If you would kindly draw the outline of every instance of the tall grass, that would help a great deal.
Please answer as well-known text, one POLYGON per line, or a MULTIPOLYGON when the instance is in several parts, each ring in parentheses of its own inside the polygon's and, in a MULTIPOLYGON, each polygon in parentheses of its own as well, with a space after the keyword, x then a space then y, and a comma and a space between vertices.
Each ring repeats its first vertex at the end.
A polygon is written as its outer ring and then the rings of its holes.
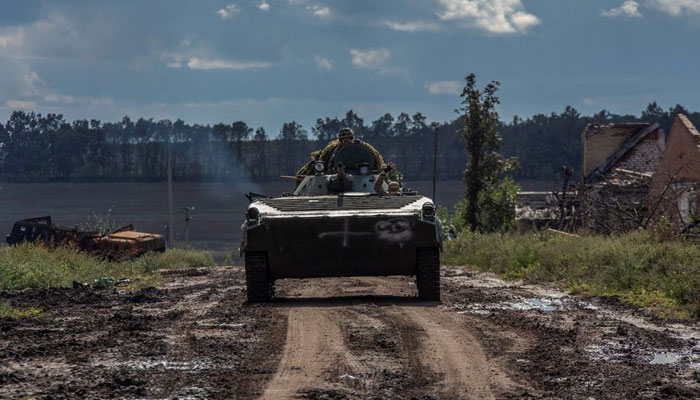
POLYGON ((22 244, 15 246, 0 247, 0 290, 72 286, 73 281, 90 283, 97 279, 105 276, 117 278, 126 277, 132 279, 153 279, 152 272, 158 269, 178 269, 215 265, 211 255, 206 251, 169 250, 164 253, 149 253, 135 260, 113 263, 77 250, 59 247, 51 249, 31 244, 22 244))
POLYGON ((449 265, 468 265, 480 270, 495 272, 508 279, 520 278, 537 282, 553 282, 575 291, 599 295, 617 295, 625 301, 653 308, 659 313, 676 317, 700 317, 700 247, 696 244, 679 240, 662 240, 652 232, 637 231, 616 237, 587 236, 575 237, 546 233, 524 235, 510 234, 464 234, 457 239, 447 243, 443 261, 449 265))

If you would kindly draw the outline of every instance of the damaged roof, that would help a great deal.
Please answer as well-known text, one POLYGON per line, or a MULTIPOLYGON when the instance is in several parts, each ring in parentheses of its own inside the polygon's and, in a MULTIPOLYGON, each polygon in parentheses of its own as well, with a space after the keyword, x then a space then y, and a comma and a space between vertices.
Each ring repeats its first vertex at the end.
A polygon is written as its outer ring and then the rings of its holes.
POLYGON ((590 124, 584 131, 584 135, 587 137, 603 132, 607 128, 633 127, 637 127, 638 131, 623 143, 617 151, 610 156, 600 165, 585 177, 585 182, 589 184, 597 182, 623 157, 632 149, 649 135, 659 129, 659 124, 655 123, 650 125, 645 123, 638 123, 634 124, 590 124))

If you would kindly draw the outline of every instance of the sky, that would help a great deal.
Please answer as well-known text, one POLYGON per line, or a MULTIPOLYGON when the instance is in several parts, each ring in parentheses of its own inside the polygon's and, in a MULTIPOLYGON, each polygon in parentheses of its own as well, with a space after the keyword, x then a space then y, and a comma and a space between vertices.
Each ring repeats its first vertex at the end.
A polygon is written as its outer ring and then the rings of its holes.
POLYGON ((351 108, 368 123, 387 112, 394 114, 422 112, 431 121, 454 120, 466 74, 476 73, 480 87, 495 79, 501 83, 499 112, 503 119, 562 111, 567 104, 588 115, 604 108, 612 112, 639 114, 651 100, 667 108, 679 103, 692 110, 700 110, 700 0, 207 0, 33 1, 0 0, 0 120, 6 120, 13 110, 61 113, 68 119, 96 119, 114 121, 123 118, 182 119, 189 123, 210 124, 242 120, 275 136, 284 122, 297 121, 309 130, 318 117, 341 117, 351 108))

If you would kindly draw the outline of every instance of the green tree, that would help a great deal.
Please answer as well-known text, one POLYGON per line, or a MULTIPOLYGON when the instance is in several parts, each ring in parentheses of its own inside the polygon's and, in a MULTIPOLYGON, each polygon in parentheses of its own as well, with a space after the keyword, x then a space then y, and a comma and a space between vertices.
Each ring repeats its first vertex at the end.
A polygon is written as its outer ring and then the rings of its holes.
POLYGON ((255 143, 256 151, 256 155, 254 169, 258 170, 257 177, 261 179, 264 175, 266 170, 266 144, 268 140, 268 137, 264 128, 260 126, 255 132, 253 139, 255 143))
POLYGON ((313 133, 319 141, 324 142, 328 142, 336 138, 338 133, 343 126, 343 124, 337 117, 331 118, 326 117, 325 119, 319 118, 316 121, 316 125, 312 129, 313 133))
POLYGON ((512 197, 513 188, 512 181, 505 179, 507 174, 517 168, 517 158, 506 159, 498 153, 503 141, 497 130, 499 123, 499 117, 495 107, 500 102, 496 94, 500 82, 492 81, 481 91, 476 86, 476 76, 472 73, 465 78, 466 83, 461 95, 463 105, 457 110, 463 121, 461 136, 465 144, 468 157, 468 161, 464 176, 465 187, 466 185, 464 219, 466 227, 473 231, 492 231, 510 228, 498 221, 505 222, 507 216, 492 215, 510 207, 509 201, 512 197))

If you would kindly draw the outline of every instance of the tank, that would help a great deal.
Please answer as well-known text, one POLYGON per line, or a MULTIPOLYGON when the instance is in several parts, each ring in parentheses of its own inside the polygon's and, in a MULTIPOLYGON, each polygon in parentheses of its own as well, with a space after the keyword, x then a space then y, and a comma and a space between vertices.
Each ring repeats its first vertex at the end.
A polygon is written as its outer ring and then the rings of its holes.
POLYGON ((298 279, 332 277, 387 276, 416 276, 419 299, 427 301, 440 301, 439 264, 442 245, 441 226, 432 200, 413 191, 405 190, 398 194, 379 194, 374 191, 378 171, 372 169, 373 154, 362 144, 352 143, 341 148, 327 165, 319 161, 314 166, 315 174, 303 177, 294 192, 275 197, 270 197, 248 193, 249 203, 242 228, 240 252, 245 261, 248 302, 267 302, 274 298, 275 280, 294 278, 298 279))

